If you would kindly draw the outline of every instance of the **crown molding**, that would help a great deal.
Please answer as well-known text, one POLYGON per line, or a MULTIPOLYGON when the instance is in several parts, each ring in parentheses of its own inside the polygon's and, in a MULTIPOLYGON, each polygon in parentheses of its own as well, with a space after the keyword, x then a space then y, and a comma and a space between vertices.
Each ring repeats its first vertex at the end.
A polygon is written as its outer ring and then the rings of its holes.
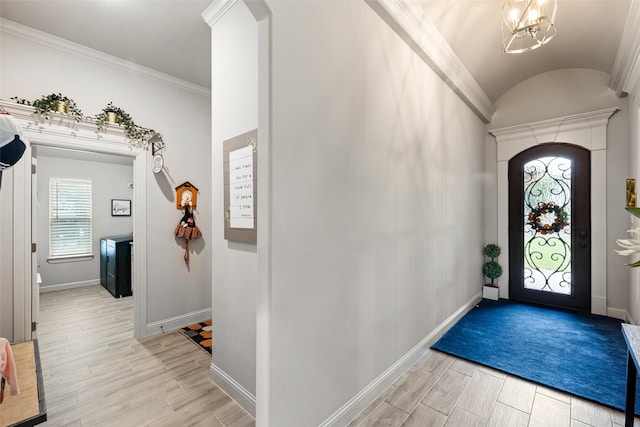
POLYGON ((615 92, 618 97, 622 97, 628 94, 637 95, 640 90, 640 0, 631 0, 631 2, 627 19, 619 47, 612 70, 609 85, 615 92))
POLYGON ((417 0, 365 0, 372 8, 407 44, 476 114, 484 123, 489 123, 496 109, 494 105, 489 98, 459 59, 428 17, 417 0))
POLYGON ((230 9, 236 4, 238 0, 215 0, 203 11, 201 15, 205 22, 211 27, 230 9))
POLYGON ((610 118, 620 109, 616 107, 605 109, 512 126, 487 131, 497 140, 497 161, 507 161, 523 150, 534 146, 550 142, 564 142, 574 144, 592 151, 606 149, 607 142, 606 133, 606 127, 610 118))
POLYGON ((131 73, 201 96, 210 97, 211 93, 210 89, 157 71, 116 57, 108 54, 70 41, 17 23, 0 17, 0 33, 6 33, 24 39, 86 59, 119 69, 131 73))

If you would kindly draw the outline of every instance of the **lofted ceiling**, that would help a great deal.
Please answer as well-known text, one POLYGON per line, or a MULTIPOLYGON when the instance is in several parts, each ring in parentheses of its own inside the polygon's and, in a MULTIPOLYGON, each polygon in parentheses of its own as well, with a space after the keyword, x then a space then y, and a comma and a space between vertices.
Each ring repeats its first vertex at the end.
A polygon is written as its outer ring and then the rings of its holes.
MULTIPOLYGON (((403 0, 409 2, 416 1, 424 10, 428 19, 443 36, 458 57, 492 102, 515 85, 537 74, 563 68, 589 68, 611 73, 632 0, 559 0, 556 23, 557 35, 549 44, 534 51, 518 55, 508 55, 501 51, 501 12, 503 0, 403 0)), ((196 84, 209 88, 211 64, 210 29, 201 16, 212 0, 0 0, 0 17, 7 19, 54 35, 196 84)))
POLYGON ((630 8, 631 0, 557 0, 556 26, 557 34, 548 44, 532 51, 520 54, 507 54, 502 52, 501 13, 504 0, 418 0, 429 18, 451 47, 463 64, 493 102, 508 90, 522 81, 544 72, 566 68, 586 68, 598 70, 611 74, 630 8))

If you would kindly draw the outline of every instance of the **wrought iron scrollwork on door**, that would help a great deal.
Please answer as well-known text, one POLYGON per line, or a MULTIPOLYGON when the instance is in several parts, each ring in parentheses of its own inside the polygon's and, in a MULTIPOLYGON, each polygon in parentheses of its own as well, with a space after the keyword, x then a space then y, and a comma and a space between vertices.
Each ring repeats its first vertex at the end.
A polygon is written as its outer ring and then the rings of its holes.
POLYGON ((563 157, 542 157, 527 162, 524 167, 524 219, 525 225, 524 248, 524 288, 571 295, 571 229, 570 225, 571 207, 571 160, 563 157))

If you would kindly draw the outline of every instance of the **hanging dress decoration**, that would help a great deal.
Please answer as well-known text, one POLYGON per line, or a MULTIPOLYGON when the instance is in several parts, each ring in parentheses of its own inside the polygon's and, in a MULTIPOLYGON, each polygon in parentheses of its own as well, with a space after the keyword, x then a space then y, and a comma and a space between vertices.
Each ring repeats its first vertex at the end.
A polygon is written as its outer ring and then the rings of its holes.
POLYGON ((192 210, 190 206, 186 206, 184 214, 180 222, 175 229, 175 235, 185 239, 185 252, 184 259, 186 265, 189 265, 189 240, 197 238, 202 236, 202 234, 195 222, 195 219, 192 210))
POLYGON ((187 181, 176 188, 176 203, 178 208, 184 208, 184 214, 180 222, 176 227, 174 232, 175 236, 185 239, 185 252, 184 259, 187 266, 189 265, 189 240, 201 237, 202 233, 196 225, 193 210, 196 206, 198 189, 187 181))

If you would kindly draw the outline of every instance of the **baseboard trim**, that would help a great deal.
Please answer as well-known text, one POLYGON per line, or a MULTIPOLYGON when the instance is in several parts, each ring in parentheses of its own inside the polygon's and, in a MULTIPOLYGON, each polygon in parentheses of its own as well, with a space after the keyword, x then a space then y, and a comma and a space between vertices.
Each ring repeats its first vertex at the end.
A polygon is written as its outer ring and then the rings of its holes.
POLYGON ((429 348, 465 314, 473 308, 481 299, 481 291, 472 298, 433 330, 415 346, 340 408, 318 427, 335 427, 348 425, 352 420, 377 398, 396 380, 418 361, 421 357, 425 355, 429 348))
POLYGON ((210 378, 226 393, 244 409, 255 418, 256 414, 256 397, 219 367, 212 362, 210 366, 210 378))
POLYGON ((211 318, 212 314, 212 308, 208 308, 161 320, 152 322, 146 325, 146 336, 162 333, 165 333, 172 330, 176 330, 187 325, 202 322, 211 318))
POLYGON ((607 316, 610 317, 622 320, 623 321, 627 322, 629 318, 630 317, 628 313, 625 309, 612 307, 608 307, 607 310, 607 316))
POLYGON ((100 285, 100 279, 93 279, 95 280, 90 280, 53 285, 41 286, 39 288, 39 293, 43 293, 63 290, 95 285, 100 285))

